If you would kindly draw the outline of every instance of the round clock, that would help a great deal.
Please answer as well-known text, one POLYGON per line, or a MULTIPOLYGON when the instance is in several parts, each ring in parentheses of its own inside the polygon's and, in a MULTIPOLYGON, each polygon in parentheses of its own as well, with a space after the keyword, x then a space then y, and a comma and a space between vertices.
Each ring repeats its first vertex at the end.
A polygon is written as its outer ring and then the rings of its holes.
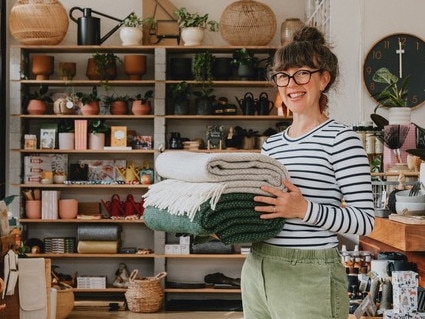
POLYGON ((407 87, 408 93, 407 106, 413 108, 418 107, 425 102, 425 41, 411 34, 399 33, 387 36, 378 41, 368 52, 364 61, 363 70, 363 78, 365 86, 372 97, 380 92, 387 85, 374 82, 372 78, 375 72, 382 67, 386 67, 392 73, 400 78, 399 83, 401 84, 406 77, 408 77, 407 87))

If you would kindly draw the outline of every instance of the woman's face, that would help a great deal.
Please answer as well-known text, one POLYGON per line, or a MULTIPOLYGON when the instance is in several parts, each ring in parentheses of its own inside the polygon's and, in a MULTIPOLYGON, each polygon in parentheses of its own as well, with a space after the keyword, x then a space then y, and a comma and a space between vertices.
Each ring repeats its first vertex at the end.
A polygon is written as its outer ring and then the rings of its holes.
POLYGON ((329 82, 330 78, 329 72, 317 69, 313 69, 309 67, 302 67, 298 68, 290 68, 286 71, 282 71, 278 76, 284 85, 289 80, 288 86, 277 86, 282 99, 286 106, 294 113, 303 113, 310 112, 314 110, 320 110, 319 105, 319 101, 321 93, 326 87, 329 82))

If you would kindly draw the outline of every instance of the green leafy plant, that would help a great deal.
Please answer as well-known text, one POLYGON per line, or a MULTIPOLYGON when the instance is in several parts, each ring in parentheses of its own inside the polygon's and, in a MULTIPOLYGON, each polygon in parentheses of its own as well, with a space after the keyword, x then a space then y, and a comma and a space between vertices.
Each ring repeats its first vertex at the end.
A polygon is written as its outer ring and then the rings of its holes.
POLYGON ((219 29, 219 24, 216 20, 208 20, 209 14, 201 15, 197 12, 193 13, 188 12, 186 8, 182 7, 174 11, 174 14, 177 18, 177 22, 180 28, 195 27, 201 27, 213 32, 217 32, 219 29))
POLYGON ((184 102, 190 98, 192 94, 192 90, 190 86, 186 81, 183 81, 178 83, 169 85, 168 88, 168 95, 173 102, 178 103, 184 102))
POLYGON ((199 89, 200 90, 193 91, 193 95, 194 95, 199 98, 205 98, 210 100, 214 100, 215 99, 215 95, 211 94, 214 92, 214 88, 211 86, 204 86, 199 89))
POLYGON ((378 101, 378 105, 375 108, 374 112, 376 112, 378 108, 382 106, 387 107, 407 107, 407 99, 408 89, 407 91, 408 76, 404 79, 398 88, 398 83, 400 79, 395 75, 390 72, 387 68, 383 67, 376 71, 372 78, 375 82, 379 83, 386 84, 386 87, 381 91, 372 96, 378 101))
POLYGON ((116 73, 116 69, 117 63, 122 63, 122 61, 118 56, 111 52, 106 52, 108 53, 96 53, 92 55, 92 57, 94 61, 96 74, 99 76, 101 81, 106 81, 106 85, 109 79, 113 77, 111 73, 113 69, 116 73))
POLYGON ((102 100, 98 97, 97 87, 95 86, 93 86, 92 91, 88 93, 84 92, 76 92, 75 95, 77 98, 83 105, 86 104, 90 103, 91 102, 98 101, 102 100))
POLYGON ((102 120, 98 119, 96 120, 90 120, 88 123, 88 131, 91 133, 95 134, 102 133, 106 133, 108 132, 110 127, 105 122, 105 120, 102 120))
POLYGON ((33 92, 28 94, 27 98, 28 102, 30 100, 39 100, 43 101, 47 103, 53 103, 53 101, 50 94, 48 94, 48 86, 46 85, 40 85, 39 89, 33 92))
POLYGON ((142 104, 146 103, 148 101, 153 98, 154 95, 152 94, 154 93, 153 90, 149 90, 142 94, 138 94, 133 98, 130 99, 134 101, 136 100, 140 100, 142 104))
POLYGON ((146 23, 147 23, 151 26, 153 26, 155 25, 155 21, 153 17, 149 17, 144 19, 136 14, 137 13, 133 12, 123 21, 123 26, 125 27, 140 28, 146 23))
POLYGON ((58 132, 61 133, 70 133, 74 132, 74 120, 72 119, 61 119, 58 124, 58 132))
POLYGON ((213 79, 213 73, 212 71, 215 59, 215 57, 209 50, 204 52, 196 53, 192 59, 192 71, 195 81, 204 81, 211 82, 213 79))
POLYGON ((258 65, 259 61, 260 60, 256 57, 255 57, 253 52, 252 51, 245 48, 240 48, 242 49, 238 49, 233 52, 231 64, 235 66, 239 66, 240 64, 245 65, 253 66, 254 67, 258 65))
POLYGON ((102 100, 105 106, 110 107, 113 102, 118 101, 128 102, 131 98, 127 95, 115 95, 114 94, 110 95, 104 96, 102 100))

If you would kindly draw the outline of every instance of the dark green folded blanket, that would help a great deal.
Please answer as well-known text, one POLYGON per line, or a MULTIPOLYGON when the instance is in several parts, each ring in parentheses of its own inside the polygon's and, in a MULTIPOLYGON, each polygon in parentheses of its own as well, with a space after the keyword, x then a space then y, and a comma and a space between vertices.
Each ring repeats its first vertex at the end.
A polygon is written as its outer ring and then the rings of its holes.
POLYGON ((205 236, 214 234, 225 244, 230 244, 259 242, 273 237, 279 233, 283 227, 284 223, 284 219, 280 218, 263 220, 259 218, 260 214, 253 209, 261 204, 253 200, 254 194, 242 193, 230 193, 221 195, 214 211, 208 202, 202 203, 192 222, 186 215, 175 215, 170 213, 166 210, 150 206, 145 207, 144 216, 145 225, 153 230, 180 233, 187 233, 199 236, 205 236))

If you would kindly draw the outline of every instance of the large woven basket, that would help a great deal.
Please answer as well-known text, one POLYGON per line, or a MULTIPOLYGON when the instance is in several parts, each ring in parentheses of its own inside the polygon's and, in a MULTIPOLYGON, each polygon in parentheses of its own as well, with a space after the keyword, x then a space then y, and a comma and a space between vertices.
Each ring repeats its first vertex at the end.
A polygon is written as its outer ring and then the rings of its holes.
POLYGON ((65 319, 72 311, 74 307, 74 295, 72 287, 65 289, 57 289, 57 294, 56 315, 56 319, 65 319))
POLYGON ((61 42, 65 36, 68 29, 69 21, 67 12, 61 3, 57 0, 17 0, 11 10, 9 17, 9 26, 12 36, 22 44, 31 45, 55 45, 61 42))
POLYGON ((231 45, 242 45, 246 46, 251 45, 257 46, 266 45, 271 41, 276 31, 276 18, 272 10, 266 5, 260 2, 252 0, 239 0, 232 3, 225 8, 220 18, 220 32, 223 38, 231 45))
POLYGON ((126 299, 129 310, 133 312, 146 313, 156 312, 161 309, 163 302, 164 297, 164 293, 163 288, 160 282, 161 279, 166 277, 167 273, 166 272, 162 272, 158 274, 154 277, 149 277, 137 278, 138 270, 133 270, 130 276, 129 285, 127 290, 125 294, 126 299))

